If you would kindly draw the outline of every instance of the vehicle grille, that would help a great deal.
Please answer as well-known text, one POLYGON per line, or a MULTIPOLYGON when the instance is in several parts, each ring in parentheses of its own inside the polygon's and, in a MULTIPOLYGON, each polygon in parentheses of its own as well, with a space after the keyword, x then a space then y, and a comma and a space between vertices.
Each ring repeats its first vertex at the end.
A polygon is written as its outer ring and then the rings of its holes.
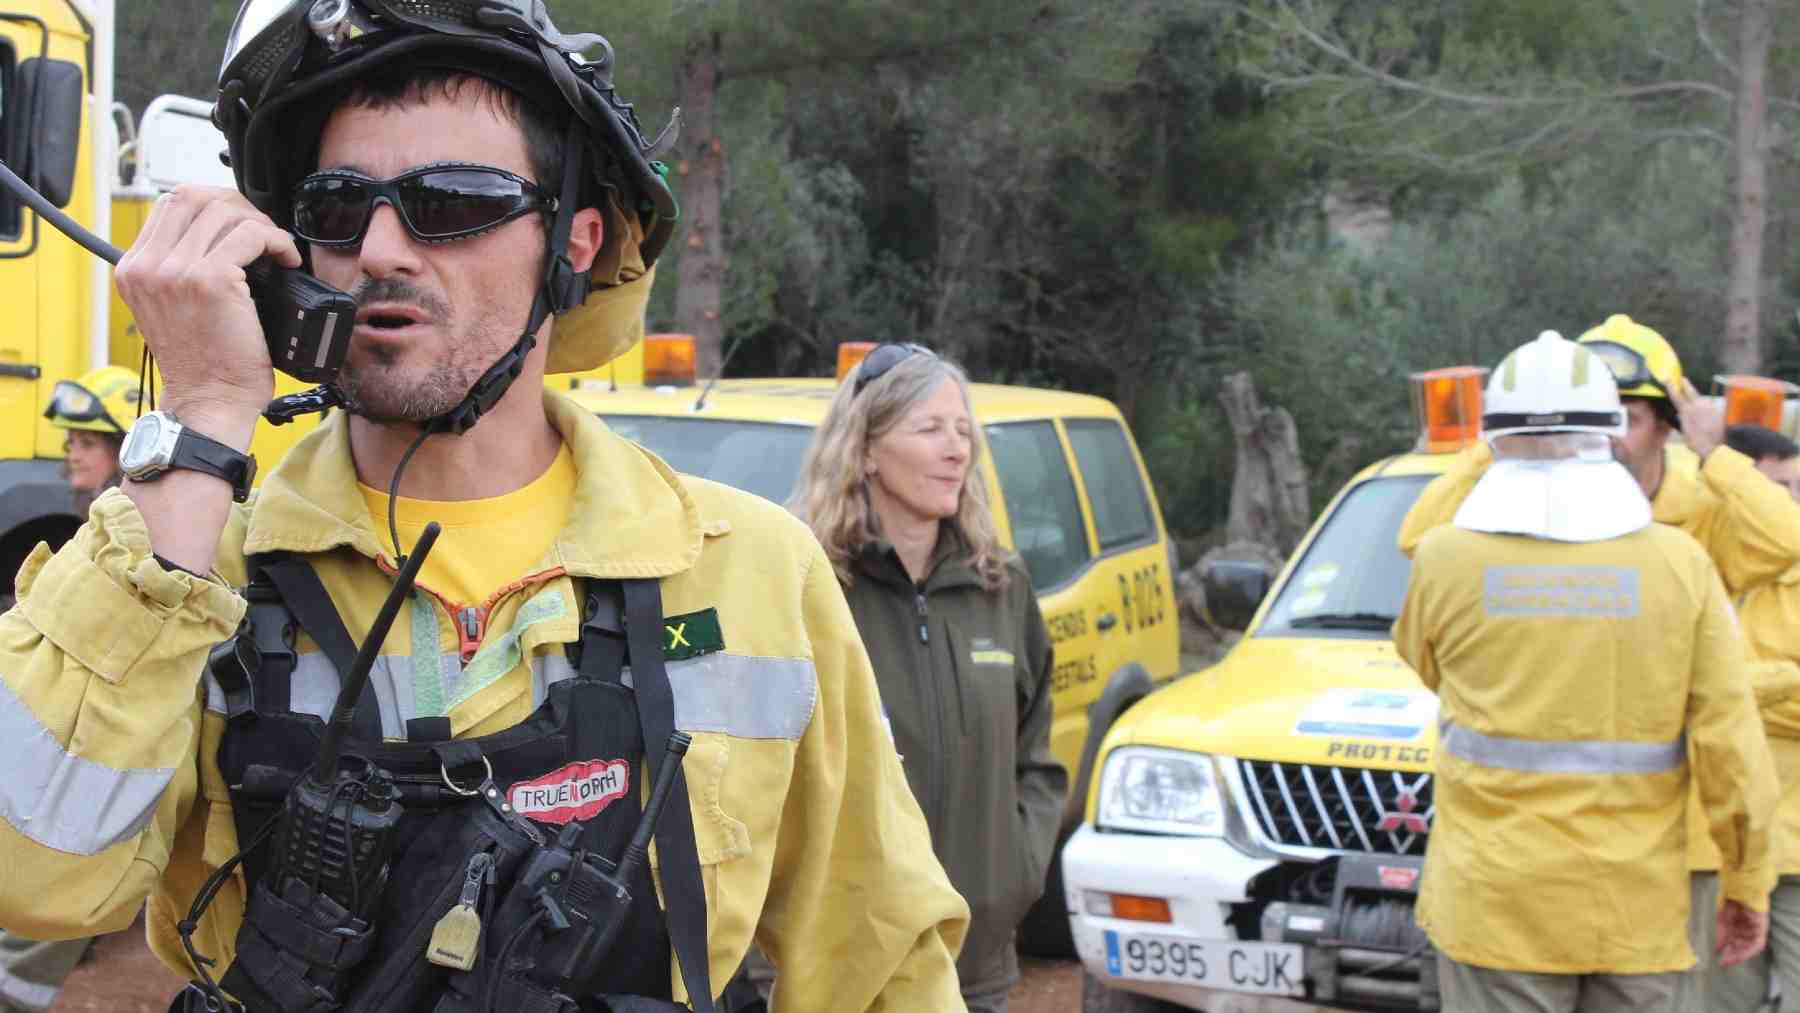
POLYGON ((1424 855, 1434 810, 1432 775, 1257 760, 1238 760, 1251 813, 1266 838, 1275 845, 1403 855, 1424 855))

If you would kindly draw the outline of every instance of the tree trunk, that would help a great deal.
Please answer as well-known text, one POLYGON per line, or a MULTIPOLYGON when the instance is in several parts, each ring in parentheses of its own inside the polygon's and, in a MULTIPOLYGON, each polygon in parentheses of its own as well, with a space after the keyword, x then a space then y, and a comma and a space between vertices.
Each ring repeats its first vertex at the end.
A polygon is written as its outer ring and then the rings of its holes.
POLYGON ((709 30, 690 42, 677 69, 677 91, 682 111, 682 134, 677 148, 676 189, 682 212, 681 233, 682 243, 676 287, 674 315, 677 328, 696 337, 697 368, 703 382, 717 373, 721 363, 723 283, 728 262, 722 227, 722 202, 726 179, 726 162, 718 126, 717 103, 720 63, 720 37, 709 30))
POLYGON ((1771 0, 1743 0, 1738 35, 1738 83, 1734 111, 1734 217, 1730 251, 1730 274, 1725 335, 1719 358, 1728 373, 1757 373, 1761 371, 1760 306, 1764 236, 1767 218, 1766 189, 1767 150, 1764 139, 1767 108, 1766 81, 1771 32, 1771 0))
POLYGON ((1283 557, 1292 552, 1311 521, 1306 472, 1298 451, 1296 427, 1290 414, 1280 407, 1265 408, 1248 372, 1239 372, 1225 378, 1219 395, 1236 441, 1236 457, 1227 534, 1227 542, 1255 542, 1272 548, 1283 557))

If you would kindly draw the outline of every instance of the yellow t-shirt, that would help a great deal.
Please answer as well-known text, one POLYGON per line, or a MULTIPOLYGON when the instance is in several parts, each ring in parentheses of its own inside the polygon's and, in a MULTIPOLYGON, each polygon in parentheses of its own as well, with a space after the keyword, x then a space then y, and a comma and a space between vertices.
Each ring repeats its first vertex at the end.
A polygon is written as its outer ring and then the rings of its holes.
MULTIPOLYGON (((545 556, 568 519, 579 476, 566 443, 548 469, 526 486, 494 498, 442 501, 398 497, 395 520, 403 546, 410 550, 428 522, 435 521, 443 528, 419 574, 417 585, 439 598, 453 613, 474 605, 484 614, 502 592, 546 569, 545 556)), ((381 544, 391 560, 395 555, 388 528, 386 492, 358 483, 381 544)))

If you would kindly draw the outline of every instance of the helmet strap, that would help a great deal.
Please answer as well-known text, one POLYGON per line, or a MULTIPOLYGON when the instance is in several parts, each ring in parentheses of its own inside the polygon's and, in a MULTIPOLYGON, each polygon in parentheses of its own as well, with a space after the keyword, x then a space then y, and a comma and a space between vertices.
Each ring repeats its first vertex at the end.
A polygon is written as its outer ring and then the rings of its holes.
POLYGON ((544 275, 532 305, 525 329, 515 345, 483 373, 457 407, 426 422, 427 431, 459 435, 469 429, 502 398, 523 369, 526 358, 535 346, 537 332, 551 313, 561 314, 582 304, 589 290, 588 272, 576 272, 566 254, 573 220, 580 202, 580 185, 585 166, 585 150, 579 117, 571 117, 564 145, 563 174, 560 193, 547 234, 544 275))

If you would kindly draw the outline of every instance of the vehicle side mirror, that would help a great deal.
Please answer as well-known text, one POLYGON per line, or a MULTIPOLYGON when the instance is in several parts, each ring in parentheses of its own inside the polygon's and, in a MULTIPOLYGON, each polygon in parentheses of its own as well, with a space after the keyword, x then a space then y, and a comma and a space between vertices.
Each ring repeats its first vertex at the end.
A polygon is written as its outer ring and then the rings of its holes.
POLYGON ((1276 572, 1265 562, 1256 560, 1211 559, 1202 566, 1200 580, 1205 602, 1206 619, 1215 626, 1238 631, 1245 630, 1272 584, 1276 572))
POLYGON ((85 92, 82 69, 78 63, 34 56, 19 63, 8 118, 13 123, 7 147, 14 155, 15 171, 56 207, 67 207, 73 195, 85 92))

